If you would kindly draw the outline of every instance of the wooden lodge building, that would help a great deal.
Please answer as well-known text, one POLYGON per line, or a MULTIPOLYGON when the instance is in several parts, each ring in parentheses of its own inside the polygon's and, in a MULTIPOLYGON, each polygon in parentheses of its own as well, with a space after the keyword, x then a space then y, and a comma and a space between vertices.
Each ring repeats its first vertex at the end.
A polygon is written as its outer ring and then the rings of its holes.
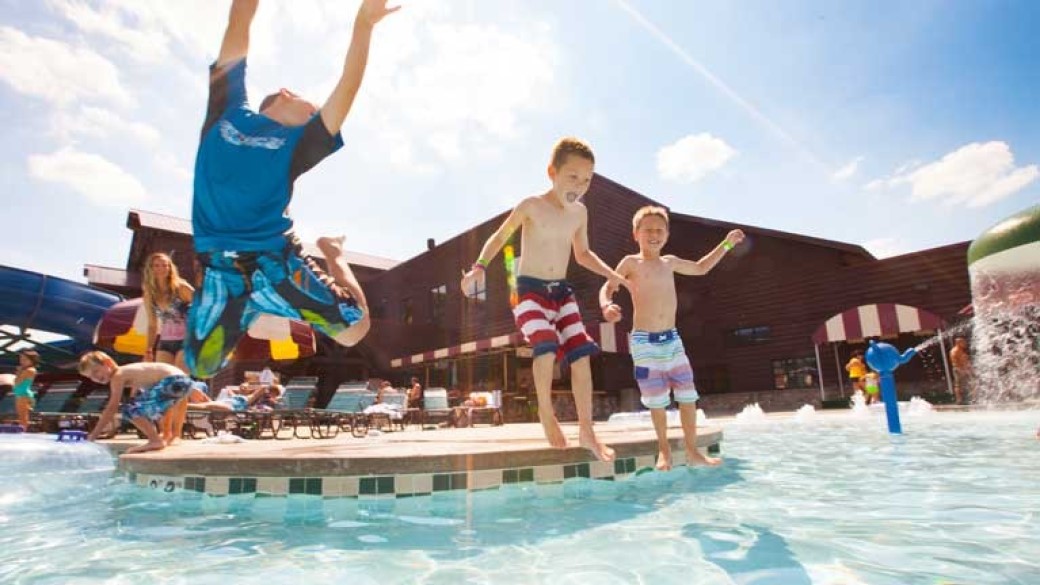
MULTIPOLYGON (((767 410, 788 409, 849 395, 844 365, 853 349, 863 349, 865 336, 884 337, 901 348, 915 345, 938 328, 947 328, 959 320, 958 311, 971 302, 966 261, 967 241, 879 261, 860 246, 672 212, 667 253, 697 259, 709 251, 734 227, 744 230, 748 238, 705 277, 677 277, 679 307, 677 324, 695 371, 702 406, 709 414, 738 411, 747 403, 758 402, 767 410)), ((506 268, 500 254, 487 270, 487 292, 472 300, 459 293, 459 274, 473 263, 483 243, 505 218, 505 212, 441 244, 428 241, 428 250, 401 263, 375 256, 348 252, 348 260, 366 291, 373 317, 372 333, 358 346, 347 350, 321 338, 315 357, 274 367, 290 375, 317 374, 326 395, 343 381, 381 377, 402 386, 414 375, 427 385, 461 389, 503 389, 515 416, 534 400, 529 351, 518 336, 511 315, 506 268)), ((604 350, 592 359, 597 417, 639 408, 625 334, 630 327, 631 303, 623 291, 616 296, 627 318, 617 326, 601 322, 597 293, 604 280, 573 263, 568 278, 574 286, 586 327, 604 350)), ((134 234, 125 270, 89 265, 83 270, 90 284, 129 296, 140 294, 139 269, 152 251, 170 251, 183 276, 193 280, 190 221, 132 209, 127 224, 134 234)), ((598 174, 584 200, 589 210, 589 245, 610 266, 637 249, 632 237, 631 217, 638 208, 656 202, 598 174)), ((931 354, 905 365, 897 374, 901 394, 946 392, 948 375, 937 343, 931 354)), ((572 418, 567 371, 557 372, 560 419, 572 418)), ((257 364, 232 364, 228 377, 257 364)), ((518 233, 513 242, 516 256, 522 255, 518 233)))

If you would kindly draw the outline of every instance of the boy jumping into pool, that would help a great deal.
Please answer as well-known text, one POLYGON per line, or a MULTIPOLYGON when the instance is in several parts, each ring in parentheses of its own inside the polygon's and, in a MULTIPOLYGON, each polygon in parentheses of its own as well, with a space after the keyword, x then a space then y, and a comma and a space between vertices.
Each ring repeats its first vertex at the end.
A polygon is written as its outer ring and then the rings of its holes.
POLYGON ((164 449, 166 445, 159 433, 156 424, 165 412, 187 398, 193 389, 198 388, 205 394, 206 388, 204 383, 194 381, 175 366, 159 362, 139 362, 119 367, 110 356, 100 351, 92 351, 82 356, 79 363, 79 373, 97 383, 110 385, 110 397, 88 439, 93 441, 108 428, 121 402, 124 388, 130 387, 131 399, 123 408, 123 414, 147 437, 148 443, 129 448, 126 453, 132 453, 164 449))
POLYGON ((344 346, 355 345, 366 335, 370 325, 365 296, 343 256, 343 238, 322 238, 317 243, 327 261, 332 277, 324 274, 313 259, 304 257, 287 212, 295 179, 343 146, 340 130, 363 80, 374 25, 399 7, 386 7, 386 0, 363 0, 356 16, 351 42, 340 79, 321 109, 285 88, 264 98, 257 113, 248 107, 245 85, 246 61, 250 28, 259 0, 233 0, 218 60, 211 66, 209 102, 196 159, 192 219, 195 249, 202 267, 202 278, 190 310, 185 348, 186 363, 197 377, 210 377, 221 367, 239 339, 261 312, 303 320, 344 346))
MULTIPOLYGON (((635 377, 641 393, 641 401, 650 411, 659 446, 656 469, 667 470, 672 468, 671 448, 667 436, 667 417, 665 411, 670 402, 670 390, 679 406, 687 463, 715 466, 721 463, 720 459, 703 456, 696 447, 696 402, 699 396, 694 383, 694 376, 681 339, 676 328, 677 299, 674 274, 697 276, 708 274, 732 247, 744 240, 742 230, 732 230, 720 244, 698 261, 687 260, 671 255, 660 255, 669 235, 669 216, 663 207, 647 206, 638 210, 633 217, 633 236, 639 246, 640 253, 623 257, 615 271, 633 284, 629 289, 633 303, 633 330, 630 335, 630 349, 635 368, 635 377)), ((611 301, 618 285, 609 281, 600 289, 600 302, 604 317, 609 323, 621 320, 621 309, 611 301)))
POLYGON ((533 350, 533 376, 537 394, 539 418, 550 445, 557 448, 567 447, 567 441, 555 416, 551 398, 551 389, 554 361, 558 354, 570 364, 572 386, 579 425, 579 443, 601 461, 613 461, 615 450, 597 441, 592 422, 592 383, 589 357, 599 349, 584 329, 573 290, 565 279, 572 249, 576 260, 581 266, 607 278, 614 287, 628 283, 589 249, 587 230, 587 208, 579 201, 589 188, 594 173, 594 154, 587 144, 577 138, 565 138, 556 143, 547 171, 553 186, 545 193, 523 199, 484 245, 478 259, 460 282, 466 295, 485 287, 485 269, 517 228, 522 228, 522 256, 519 262, 517 284, 519 302, 513 310, 516 323, 533 350))

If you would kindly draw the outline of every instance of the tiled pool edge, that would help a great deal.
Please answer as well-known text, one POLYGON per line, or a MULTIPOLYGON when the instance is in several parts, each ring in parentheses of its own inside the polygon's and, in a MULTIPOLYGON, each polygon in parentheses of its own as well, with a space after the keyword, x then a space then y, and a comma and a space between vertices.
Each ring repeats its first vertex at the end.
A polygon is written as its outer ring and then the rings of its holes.
MULTIPOLYGON (((395 473, 352 475, 317 475, 287 476, 273 475, 169 474, 128 470, 121 464, 121 470, 133 484, 161 492, 185 491, 219 497, 226 496, 283 497, 298 495, 319 496, 325 498, 389 499, 425 496, 444 492, 498 490, 504 486, 524 484, 558 484, 573 478, 607 481, 624 480, 653 468, 656 455, 656 445, 650 454, 623 455, 613 462, 586 461, 582 462, 565 461, 550 464, 513 467, 507 466, 483 469, 454 469, 417 473, 395 473)), ((701 453, 719 453, 722 435, 718 432, 699 439, 701 453)), ((673 459, 676 466, 685 465, 685 456, 681 442, 672 439, 673 459)))

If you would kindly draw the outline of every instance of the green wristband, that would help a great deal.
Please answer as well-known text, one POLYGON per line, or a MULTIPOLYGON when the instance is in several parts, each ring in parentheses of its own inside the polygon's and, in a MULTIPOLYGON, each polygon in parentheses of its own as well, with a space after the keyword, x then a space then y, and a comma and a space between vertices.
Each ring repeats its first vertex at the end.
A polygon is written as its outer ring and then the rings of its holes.
POLYGON ((727 252, 733 249, 734 245, 730 242, 728 240, 724 240, 722 244, 722 246, 727 252))

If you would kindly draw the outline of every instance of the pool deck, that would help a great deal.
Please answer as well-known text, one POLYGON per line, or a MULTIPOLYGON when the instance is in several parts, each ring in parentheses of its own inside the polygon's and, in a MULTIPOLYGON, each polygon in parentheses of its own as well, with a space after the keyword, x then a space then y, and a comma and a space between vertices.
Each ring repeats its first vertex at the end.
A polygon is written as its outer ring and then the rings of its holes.
MULTIPOLYGON (((298 493, 343 496, 394 494, 398 496, 427 494, 445 489, 489 489, 516 482, 556 483, 574 477, 616 480, 653 466, 658 448, 653 430, 647 425, 596 424, 598 437, 617 451, 616 462, 597 462, 587 450, 577 447, 577 425, 561 425, 572 446, 564 449, 549 448, 538 423, 513 423, 502 426, 453 429, 420 430, 416 427, 357 438, 347 432, 330 439, 270 439, 225 443, 209 440, 183 440, 163 451, 119 455, 119 468, 138 484, 168 491, 183 489, 218 495, 245 493, 284 495, 298 493)), ((722 438, 722 430, 711 425, 698 429, 698 449, 716 451, 722 438)), ((675 465, 685 463, 681 428, 668 429, 675 465)), ((142 439, 126 437, 101 442, 118 454, 142 439)))

